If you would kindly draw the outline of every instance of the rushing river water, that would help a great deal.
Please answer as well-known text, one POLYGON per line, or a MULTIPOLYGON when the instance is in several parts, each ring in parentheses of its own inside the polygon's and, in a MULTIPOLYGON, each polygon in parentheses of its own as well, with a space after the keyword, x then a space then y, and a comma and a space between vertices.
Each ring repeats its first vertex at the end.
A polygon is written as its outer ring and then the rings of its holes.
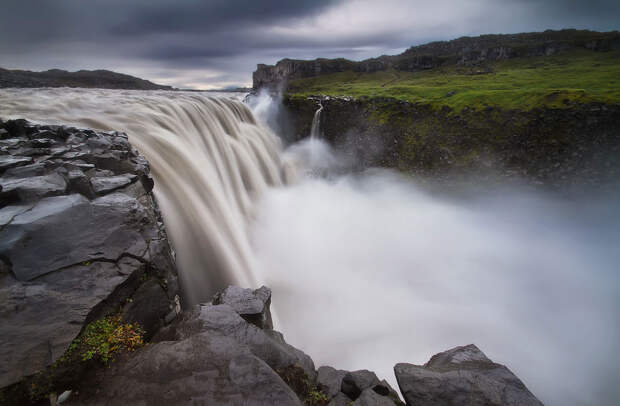
POLYGON ((305 350, 318 363, 345 369, 367 368, 394 382, 391 367, 397 362, 423 363, 433 354, 454 346, 475 343, 493 360, 508 365, 546 405, 614 405, 620 397, 617 379, 620 373, 619 266, 620 225, 617 194, 611 193, 570 201, 513 186, 484 192, 444 194, 418 186, 414 180, 389 171, 370 170, 363 173, 316 177, 336 167, 341 174, 342 159, 316 136, 282 150, 278 137, 260 122, 269 122, 273 104, 267 97, 252 102, 253 112, 241 101, 195 93, 51 89, 13 90, 0 90, 0 117, 23 117, 37 121, 127 131, 131 141, 150 161, 156 183, 156 193, 175 248, 184 288, 190 301, 201 301, 228 282, 250 287, 265 283, 274 289, 276 324, 290 343, 305 350))

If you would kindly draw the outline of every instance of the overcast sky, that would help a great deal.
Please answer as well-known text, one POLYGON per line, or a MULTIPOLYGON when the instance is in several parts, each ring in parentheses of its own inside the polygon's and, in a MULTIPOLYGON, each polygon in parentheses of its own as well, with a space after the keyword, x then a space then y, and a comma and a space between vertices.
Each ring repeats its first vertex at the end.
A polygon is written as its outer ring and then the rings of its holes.
POLYGON ((397 54, 410 46, 434 40, 444 40, 466 35, 539 31, 546 29, 585 28, 606 31, 620 29, 620 1, 616 0, 344 0, 133 0, 0 0, 0 67, 39 70, 58 68, 70 70, 87 69, 108 69, 138 76, 160 83, 185 88, 215 88, 250 85, 252 72, 258 63, 272 64, 285 57, 307 59, 319 57, 344 57, 356 60, 383 54, 397 54))

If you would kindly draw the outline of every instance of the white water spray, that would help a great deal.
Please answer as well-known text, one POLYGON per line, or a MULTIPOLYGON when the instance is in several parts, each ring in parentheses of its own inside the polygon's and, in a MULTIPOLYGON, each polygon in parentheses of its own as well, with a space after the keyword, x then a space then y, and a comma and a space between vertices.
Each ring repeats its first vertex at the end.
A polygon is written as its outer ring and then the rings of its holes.
POLYGON ((253 273, 253 253, 248 240, 248 222, 254 214, 254 200, 268 187, 282 184, 279 140, 266 128, 257 124, 249 108, 237 99, 209 97, 194 93, 51 89, 11 89, 0 91, 0 114, 3 118, 18 117, 48 124, 66 124, 102 130, 119 130, 127 132, 130 140, 146 157, 150 163, 156 186, 155 193, 161 207, 166 225, 176 251, 183 291, 189 304, 210 298, 214 291, 227 285, 256 286, 258 282, 253 273))

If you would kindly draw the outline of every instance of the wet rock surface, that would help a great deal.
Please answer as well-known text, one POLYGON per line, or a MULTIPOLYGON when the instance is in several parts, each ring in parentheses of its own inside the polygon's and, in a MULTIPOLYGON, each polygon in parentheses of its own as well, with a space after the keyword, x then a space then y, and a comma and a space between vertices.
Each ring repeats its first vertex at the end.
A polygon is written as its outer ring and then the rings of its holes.
POLYGON ((401 363, 394 367, 395 374, 402 393, 408 405, 431 406, 471 405, 500 406, 541 406, 542 404, 509 369, 488 359, 474 344, 466 346, 458 347, 433 356, 429 362, 423 366, 401 363))
POLYGON ((149 346, 133 354, 130 358, 112 365, 88 384, 70 404, 95 405, 123 404, 128 405, 177 405, 200 404, 235 405, 394 405, 398 397, 385 381, 380 381, 374 373, 366 370, 349 372, 323 366, 316 371, 312 359, 301 351, 286 343, 283 336, 269 325, 258 326, 244 317, 250 309, 268 314, 271 290, 265 287, 254 290, 231 287, 215 295, 211 303, 202 304, 183 312, 174 322, 157 333, 149 346), (352 398, 341 391, 345 375, 359 392, 352 398))
POLYGON ((178 294, 176 270, 160 214, 151 192, 153 184, 147 162, 129 143, 126 134, 115 132, 98 132, 61 126, 36 125, 23 120, 0 122, 0 278, 0 337, 0 390, 48 367, 60 358, 85 324, 123 308, 123 319, 129 322, 139 322, 150 336, 162 326, 167 315, 176 308, 175 298, 178 294))

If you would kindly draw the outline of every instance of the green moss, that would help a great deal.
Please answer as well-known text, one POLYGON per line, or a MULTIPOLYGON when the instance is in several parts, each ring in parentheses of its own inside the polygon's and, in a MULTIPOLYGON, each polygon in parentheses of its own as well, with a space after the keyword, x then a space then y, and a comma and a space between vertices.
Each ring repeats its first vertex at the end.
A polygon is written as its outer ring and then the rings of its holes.
POLYGON ((321 391, 310 379, 301 367, 293 365, 285 368, 276 370, 278 374, 284 381, 298 396, 302 400, 306 406, 323 406, 327 405, 328 401, 326 394, 321 391))
POLYGON ((72 358, 77 354, 81 361, 87 361, 92 359, 96 359, 106 363, 110 361, 116 353, 133 351, 143 345, 143 340, 144 330, 136 323, 122 323, 121 315, 113 315, 95 321, 88 324, 83 331, 71 344, 62 359, 67 360, 72 358))
POLYGON ((136 323, 123 323, 120 313, 93 321, 86 326, 77 338, 73 340, 63 355, 51 366, 28 378, 14 385, 0 390, 0 405, 9 404, 19 404, 39 401, 47 398, 60 386, 65 386, 61 382, 66 381, 67 377, 93 367, 90 362, 99 362, 105 365, 114 359, 120 353, 133 351, 144 344, 144 330, 136 323))
MULTIPOLYGON (((493 107, 504 109, 529 110, 542 107, 557 108, 568 108, 577 103, 581 104, 594 102, 609 103, 620 103, 620 51, 598 52, 583 50, 575 50, 566 53, 545 57, 516 58, 491 63, 483 68, 477 67, 470 68, 453 65, 420 72, 408 72, 391 70, 369 73, 349 71, 290 81, 288 89, 288 97, 292 99, 313 95, 348 96, 358 99, 364 97, 387 97, 430 105, 437 109, 448 107, 458 112, 466 108, 477 110, 493 107), (490 72, 478 75, 478 71, 490 72)), ((390 117, 377 115, 376 120, 385 121, 390 117)))
POLYGON ((305 401, 306 405, 323 405, 327 403, 328 399, 326 395, 326 394, 315 388, 310 390, 306 396, 305 401))

